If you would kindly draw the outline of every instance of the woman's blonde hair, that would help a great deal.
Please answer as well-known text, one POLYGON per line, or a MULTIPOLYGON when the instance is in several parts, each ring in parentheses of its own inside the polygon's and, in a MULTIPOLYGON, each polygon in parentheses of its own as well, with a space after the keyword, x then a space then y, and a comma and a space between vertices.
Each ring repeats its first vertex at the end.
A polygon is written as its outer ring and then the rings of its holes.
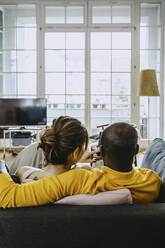
POLYGON ((58 118, 57 118, 51 127, 46 129, 41 135, 40 138, 40 142, 38 146, 39 147, 43 149, 47 163, 57 164, 61 164, 66 165, 68 161, 68 156, 72 153, 73 153, 78 146, 81 152, 81 150, 84 144, 85 144, 85 149, 87 148, 88 142, 88 134, 86 128, 82 125, 80 121, 75 118, 67 116, 62 116, 58 118))

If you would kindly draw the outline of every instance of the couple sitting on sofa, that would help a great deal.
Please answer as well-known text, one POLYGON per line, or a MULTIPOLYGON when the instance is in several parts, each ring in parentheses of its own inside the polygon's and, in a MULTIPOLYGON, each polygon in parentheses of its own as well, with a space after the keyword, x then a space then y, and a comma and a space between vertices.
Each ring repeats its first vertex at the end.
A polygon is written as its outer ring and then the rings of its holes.
MULTIPOLYGON (((47 166, 43 169, 29 173, 31 174, 26 173, 30 168, 21 168, 18 174, 21 178, 23 174, 25 180, 28 176, 28 179, 36 181, 19 185, 14 182, 8 174, 4 162, 1 163, 0 186, 0 207, 16 207, 40 205, 51 203, 69 195, 85 194, 89 194, 93 195, 99 192, 112 191, 120 189, 130 189, 134 204, 135 202, 152 202, 156 200, 159 194, 161 183, 160 177, 154 172, 148 169, 134 169, 132 165, 134 157, 138 151, 137 138, 137 133, 134 127, 126 123, 117 123, 110 126, 105 129, 101 137, 101 144, 100 148, 105 166, 102 166, 102 170, 94 169, 89 170, 85 169, 74 169, 72 168, 81 158, 87 148, 88 140, 87 131, 78 120, 70 117, 59 117, 51 128, 46 129, 41 136, 39 147, 43 150, 47 166)), ((86 159, 90 159, 91 153, 87 154, 86 159)))

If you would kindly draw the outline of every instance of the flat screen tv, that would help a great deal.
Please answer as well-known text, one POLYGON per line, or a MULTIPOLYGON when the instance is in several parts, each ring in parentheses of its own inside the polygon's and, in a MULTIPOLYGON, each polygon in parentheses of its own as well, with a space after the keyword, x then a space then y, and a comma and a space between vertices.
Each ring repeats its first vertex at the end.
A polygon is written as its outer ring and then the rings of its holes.
POLYGON ((24 126, 35 125, 33 126, 40 125, 46 125, 47 123, 47 107, 46 100, 45 98, 21 99, 23 98, 15 99, 10 99, 12 98, 6 99, 2 99, 1 97, 0 102, 0 126, 24 126))

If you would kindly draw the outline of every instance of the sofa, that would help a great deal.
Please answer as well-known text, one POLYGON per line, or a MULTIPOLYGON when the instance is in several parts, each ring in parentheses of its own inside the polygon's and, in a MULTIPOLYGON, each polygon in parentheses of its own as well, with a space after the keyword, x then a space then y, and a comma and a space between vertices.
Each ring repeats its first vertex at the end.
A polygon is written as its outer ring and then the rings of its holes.
POLYGON ((92 206, 56 205, 53 204, 35 207, 0 209, 0 248, 31 248, 48 247, 87 248, 122 247, 126 248, 133 247, 164 247, 165 241, 165 231, 164 227, 165 223, 165 203, 151 203, 147 204, 120 205, 92 206))
MULTIPOLYGON (((74 205, 58 204, 52 204, 43 206, 18 208, 2 209, 0 207, 0 248, 38 248, 42 247, 79 248, 132 248, 136 247, 141 248, 164 247, 165 243, 165 183, 163 183, 161 188, 159 197, 155 203, 141 204, 128 204, 128 203, 117 205, 74 205)), ((154 157, 161 153, 159 148, 154 156, 154 157)), ((151 152, 151 148, 148 152, 150 157, 151 152)), ((142 161, 145 168, 145 161, 145 160, 142 161)), ((161 154, 160 159, 164 158, 161 154)), ((125 197, 123 201, 127 201, 125 197)), ((156 147, 158 144, 156 141, 156 147)))

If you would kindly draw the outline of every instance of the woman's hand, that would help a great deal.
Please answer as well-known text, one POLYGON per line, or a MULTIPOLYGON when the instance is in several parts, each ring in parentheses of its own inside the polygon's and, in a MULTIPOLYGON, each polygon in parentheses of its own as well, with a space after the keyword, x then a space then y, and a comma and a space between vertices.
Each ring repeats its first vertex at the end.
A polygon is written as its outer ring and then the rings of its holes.
POLYGON ((99 153, 101 152, 98 150, 94 150, 96 151, 89 152, 85 152, 81 158, 79 162, 80 163, 90 163, 91 164, 97 161, 102 159, 102 157, 101 156, 97 156, 98 152, 99 153))

